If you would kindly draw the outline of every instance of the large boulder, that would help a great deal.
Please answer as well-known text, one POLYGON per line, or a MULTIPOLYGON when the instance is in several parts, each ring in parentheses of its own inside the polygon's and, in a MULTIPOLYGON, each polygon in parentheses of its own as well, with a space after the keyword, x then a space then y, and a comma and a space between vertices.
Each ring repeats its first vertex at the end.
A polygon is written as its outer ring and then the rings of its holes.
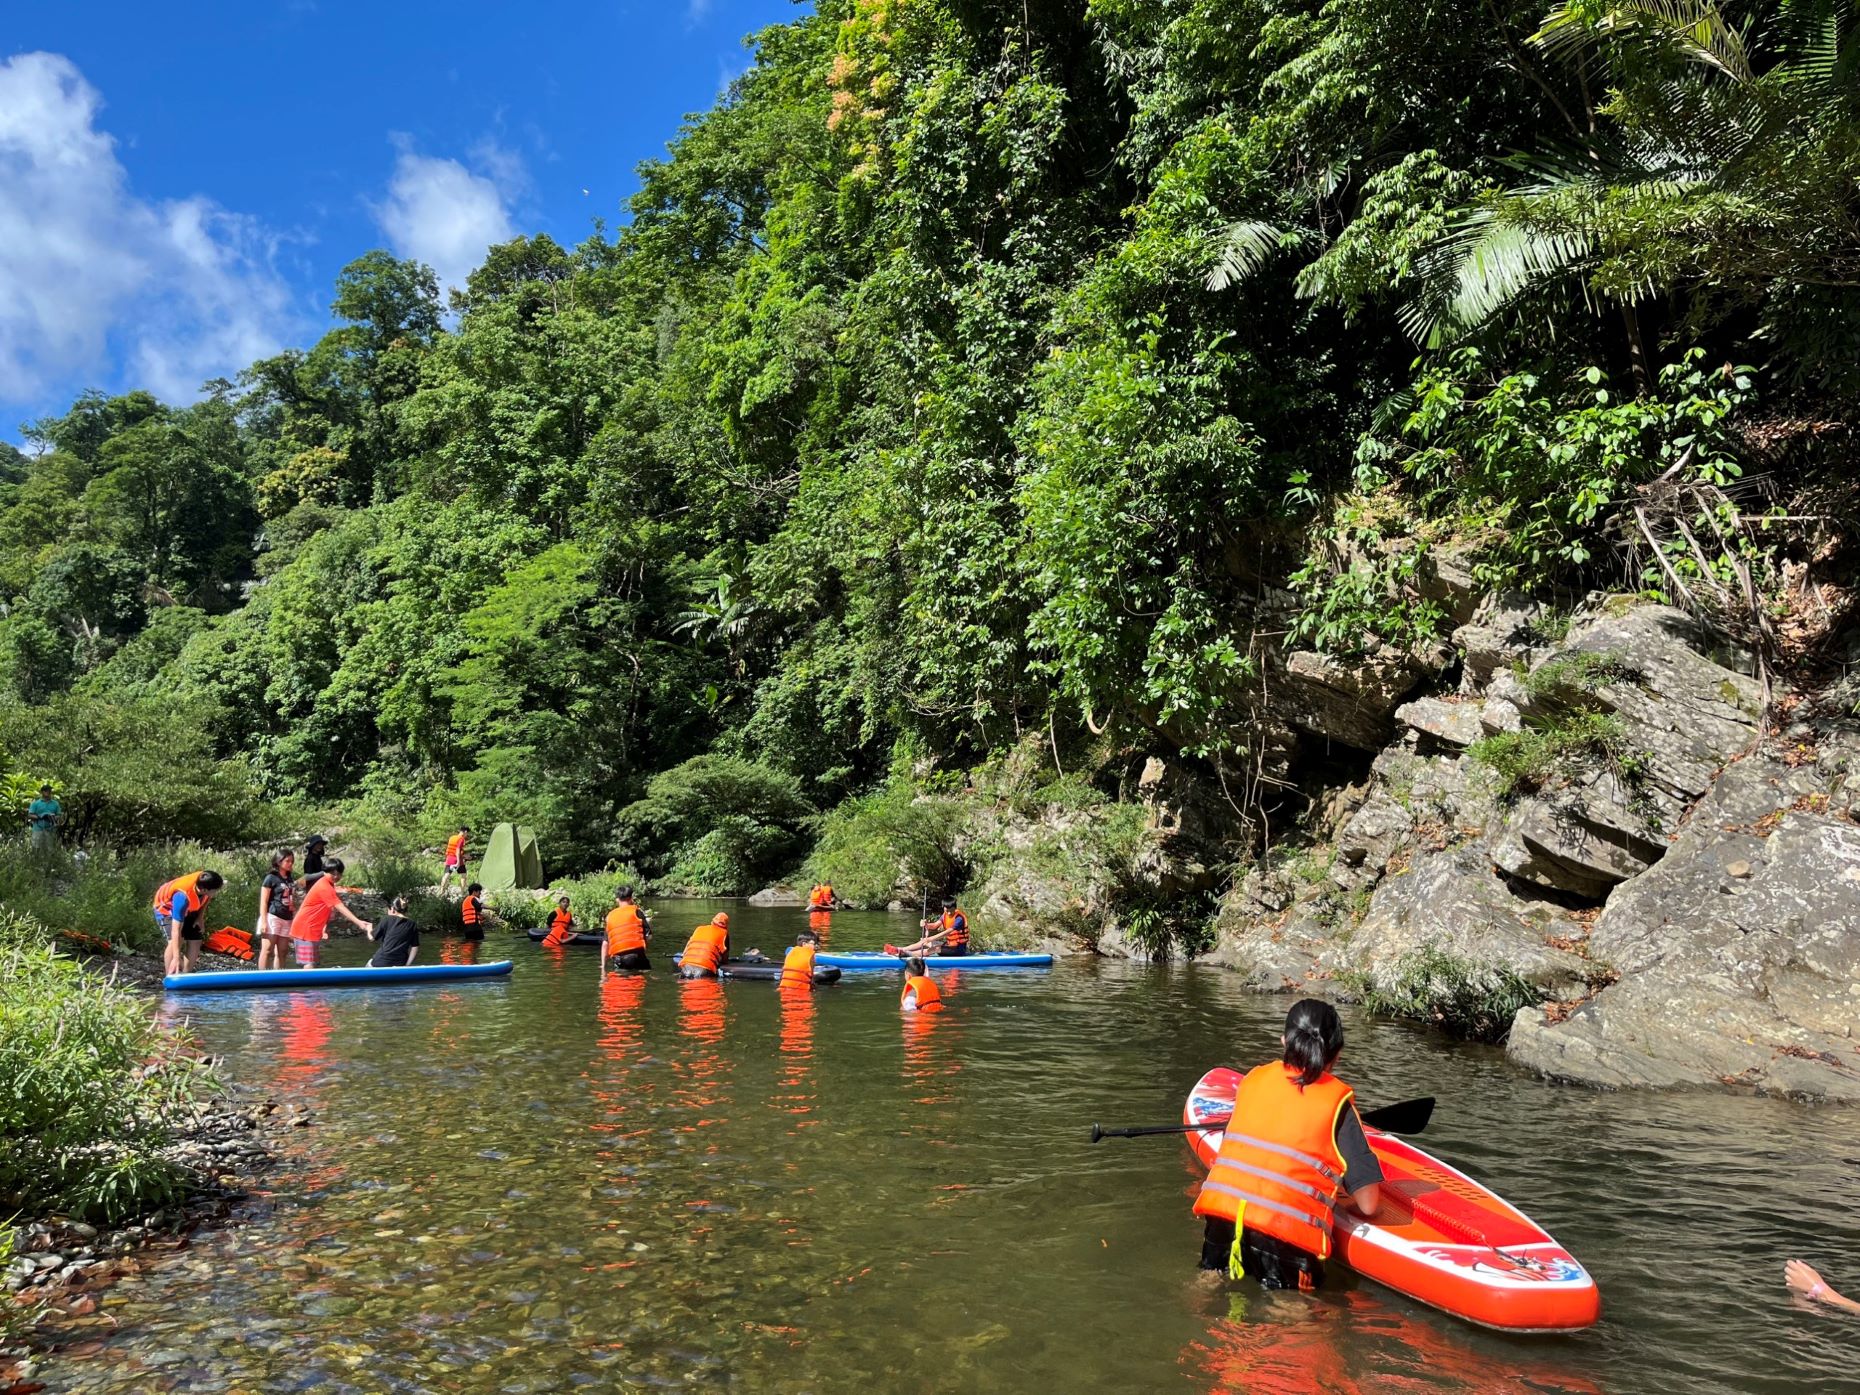
POLYGON ((1515 1059, 1550 1076, 1598 1085, 1741 1085, 1791 1095, 1860 1100, 1860 1053, 1851 1034, 1860 1012, 1860 825, 1830 814, 1812 773, 1761 759, 1737 764, 1722 778, 1659 864, 1615 892, 1593 930, 1590 949, 1622 975, 1620 981, 1566 1015, 1559 1009, 1525 1009, 1515 1019, 1509 1048, 1515 1059))
POLYGON ((1539 643, 1533 628, 1543 615, 1543 607, 1523 594, 1500 591, 1483 599, 1468 622, 1452 632, 1452 644, 1462 657, 1462 691, 1470 694, 1482 691, 1500 671, 1529 658, 1539 643))
POLYGON ((1522 681, 1504 674, 1490 686, 1490 699, 1516 707, 1527 723, 1547 726, 1579 709, 1610 714, 1619 727, 1621 752, 1614 758, 1588 757, 1565 777, 1514 803, 1493 841, 1493 860, 1504 872, 1523 880, 1599 901, 1613 887, 1643 872, 1662 857, 1669 836, 1691 804, 1704 794, 1725 764, 1754 743, 1761 707, 1759 686, 1745 670, 1747 658, 1691 618, 1667 606, 1612 607, 1576 631, 1522 681))

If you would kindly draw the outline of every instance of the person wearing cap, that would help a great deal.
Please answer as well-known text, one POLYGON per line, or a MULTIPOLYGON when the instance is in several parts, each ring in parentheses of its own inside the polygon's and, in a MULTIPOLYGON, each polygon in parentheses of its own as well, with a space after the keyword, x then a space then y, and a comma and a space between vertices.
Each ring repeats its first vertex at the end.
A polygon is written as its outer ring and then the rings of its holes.
POLYGON ((31 832, 31 845, 34 851, 49 851, 55 847, 58 827, 63 821, 62 806, 55 796, 51 784, 42 784, 39 788, 39 797, 28 804, 27 817, 31 832))
POLYGON ((681 976, 687 978, 718 977, 720 968, 729 955, 729 915, 720 911, 706 924, 695 928, 679 958, 681 976))
POLYGON ((306 843, 302 870, 303 876, 302 885, 306 890, 327 874, 327 867, 324 854, 329 842, 323 835, 317 834, 310 837, 306 843))

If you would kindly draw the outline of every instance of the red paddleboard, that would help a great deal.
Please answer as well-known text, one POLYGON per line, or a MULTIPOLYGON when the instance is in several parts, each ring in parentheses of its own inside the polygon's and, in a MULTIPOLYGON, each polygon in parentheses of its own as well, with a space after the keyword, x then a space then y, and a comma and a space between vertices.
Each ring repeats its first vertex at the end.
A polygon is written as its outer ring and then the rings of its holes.
MULTIPOLYGON (((1405 1140, 1368 1128, 1367 1137, 1386 1174, 1379 1209, 1373 1217, 1362 1217, 1340 1204, 1333 1227, 1333 1257, 1362 1275, 1428 1305, 1485 1327, 1514 1332, 1570 1331, 1594 1325, 1600 1314, 1600 1294, 1592 1278, 1573 1256, 1527 1216, 1478 1183, 1405 1140)), ((1211 1070, 1199 1081, 1185 1103, 1183 1121, 1191 1126, 1229 1117, 1241 1073, 1224 1067, 1211 1070)), ((1192 1130, 1187 1136, 1201 1166, 1209 1167, 1221 1147, 1221 1128, 1192 1130)))

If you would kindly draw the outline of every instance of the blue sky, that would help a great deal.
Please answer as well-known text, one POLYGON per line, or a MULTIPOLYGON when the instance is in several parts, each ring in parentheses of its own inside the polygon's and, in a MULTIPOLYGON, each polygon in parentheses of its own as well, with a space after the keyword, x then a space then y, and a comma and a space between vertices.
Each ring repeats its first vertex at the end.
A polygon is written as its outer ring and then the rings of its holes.
POLYGON ((588 235, 593 217, 621 222, 639 161, 661 154, 685 113, 706 108, 749 60, 742 36, 801 12, 793 0, 668 0, 661 4, 547 0, 196 0, 173 6, 116 0, 11 5, 0 38, 0 439, 16 439, 19 423, 64 407, 82 389, 146 386, 176 401, 192 398, 201 382, 285 345, 308 343, 328 327, 328 291, 340 266, 376 245, 433 263, 444 281, 461 281, 492 240, 542 230, 568 245, 588 235))

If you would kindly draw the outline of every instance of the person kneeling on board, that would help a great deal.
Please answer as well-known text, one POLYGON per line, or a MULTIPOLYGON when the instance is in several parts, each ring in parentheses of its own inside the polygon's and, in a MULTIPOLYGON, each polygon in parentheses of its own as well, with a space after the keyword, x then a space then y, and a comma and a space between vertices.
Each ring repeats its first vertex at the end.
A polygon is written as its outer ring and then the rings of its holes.
POLYGON ((408 897, 401 895, 394 898, 385 917, 368 931, 368 938, 379 944, 369 961, 369 967, 380 968, 408 966, 414 962, 420 942, 419 927, 406 917, 408 897))
POLYGON ((651 936, 650 926, 647 918, 634 901, 633 890, 630 885, 620 885, 614 893, 615 904, 605 917, 601 969, 603 979, 610 967, 616 970, 645 971, 651 968, 646 952, 651 936))
POLYGON ((170 976, 192 971, 197 967, 205 937, 204 918, 206 907, 224 887, 223 877, 214 870, 203 870, 167 881, 155 893, 153 908, 154 920, 164 942, 164 972, 170 976))
POLYGON ((803 930, 797 937, 795 946, 787 951, 781 967, 778 985, 783 988, 812 988, 819 936, 810 930, 803 930))
POLYGON ((1352 1089, 1330 1073, 1344 1046, 1343 1027, 1333 1006, 1308 998, 1293 1005, 1285 1022, 1281 1060, 1256 1067, 1242 1079, 1218 1154, 1193 1208, 1206 1221, 1200 1268, 1212 1278, 1223 1273, 1236 1280, 1250 1273, 1266 1288, 1312 1290, 1323 1284, 1338 1184, 1346 1191, 1349 1205, 1366 1216, 1377 1210, 1383 1174, 1356 1111, 1352 1089))
POLYGON ((570 898, 565 895, 558 899, 556 911, 552 912, 547 922, 548 934, 542 942, 544 947, 560 947, 572 943, 575 933, 575 921, 570 908, 570 898))
POLYGON ((906 963, 906 977, 900 1000, 900 1008, 905 1011, 938 1012, 943 1009, 941 990, 928 975, 924 959, 914 954, 906 963))
POLYGON ((331 857, 325 865, 324 874, 308 890, 292 921, 291 933, 295 962, 299 968, 315 968, 330 919, 337 911, 365 933, 373 929, 372 924, 356 916, 341 899, 339 882, 346 868, 341 859, 331 857))
POLYGON ((729 915, 719 911, 709 924, 695 928, 680 956, 680 973, 684 978, 717 977, 721 966, 729 954, 729 915))

